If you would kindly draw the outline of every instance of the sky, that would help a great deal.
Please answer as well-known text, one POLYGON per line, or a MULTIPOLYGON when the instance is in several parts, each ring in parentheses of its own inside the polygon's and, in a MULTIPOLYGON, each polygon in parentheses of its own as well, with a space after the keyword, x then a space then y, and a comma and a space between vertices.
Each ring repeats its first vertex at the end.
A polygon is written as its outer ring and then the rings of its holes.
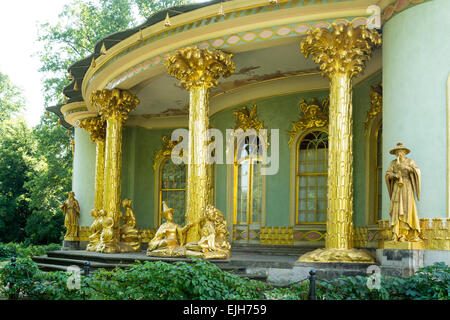
MULTIPOLYGON (((21 89, 26 100, 26 110, 24 114, 27 123, 31 126, 37 125, 44 110, 43 86, 41 82, 41 75, 38 71, 40 67, 39 59, 35 54, 39 49, 39 45, 37 41, 37 35, 38 25, 42 23, 49 22, 53 24, 57 21, 58 14, 62 11, 64 5, 74 0, 0 0, 0 72, 9 76, 13 84, 21 89)), ((202 2, 206 0, 193 0, 196 2, 202 2)))
POLYGON ((24 115, 27 122, 31 127, 39 123, 40 117, 44 111, 44 101, 42 92, 43 86, 41 82, 41 76, 38 70, 40 66, 39 57, 32 57, 38 50, 37 36, 38 24, 49 21, 54 22, 65 4, 71 2, 71 0, 0 0, 0 35, 1 39, 0 60, 0 72, 7 74, 10 78, 13 84, 21 89, 26 100, 26 111, 24 115))

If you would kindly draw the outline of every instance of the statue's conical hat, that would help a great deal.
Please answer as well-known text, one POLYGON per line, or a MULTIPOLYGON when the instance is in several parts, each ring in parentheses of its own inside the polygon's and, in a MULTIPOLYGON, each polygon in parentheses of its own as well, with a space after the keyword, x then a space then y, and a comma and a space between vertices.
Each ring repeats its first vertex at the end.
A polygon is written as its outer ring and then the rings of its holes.
POLYGON ((163 210, 161 214, 162 217, 165 218, 169 212, 173 213, 174 209, 168 207, 165 201, 162 202, 163 210))
POLYGON ((391 150, 390 149, 390 154, 395 154, 400 150, 404 150, 406 155, 407 154, 410 153, 410 150, 406 147, 400 142, 398 142, 396 147, 391 150))

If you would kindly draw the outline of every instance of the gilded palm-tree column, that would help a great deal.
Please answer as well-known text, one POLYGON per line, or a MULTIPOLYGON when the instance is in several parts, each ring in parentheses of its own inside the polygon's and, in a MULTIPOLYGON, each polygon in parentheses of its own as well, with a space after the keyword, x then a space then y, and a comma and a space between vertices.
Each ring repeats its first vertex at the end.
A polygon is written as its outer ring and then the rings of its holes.
POLYGON ((321 28, 310 31, 301 43, 301 51, 307 58, 310 54, 314 61, 319 64, 323 74, 330 79, 329 132, 328 195, 326 247, 306 254, 299 258, 298 262, 373 262, 373 259, 367 252, 353 248, 353 148, 351 79, 363 70, 364 64, 370 57, 373 47, 381 45, 381 38, 376 30, 371 30, 364 26, 354 27, 350 24, 334 24, 332 30, 321 28))
POLYGON ((96 153, 95 176, 95 184, 94 191, 95 195, 94 200, 94 210, 100 211, 103 207, 103 199, 104 179, 105 157, 105 146, 106 126, 106 121, 99 116, 84 119, 79 122, 79 126, 89 132, 91 140, 96 143, 96 153))
POLYGON ((207 206, 210 180, 207 161, 208 157, 207 150, 208 138, 206 134, 209 124, 209 89, 218 85, 219 76, 228 77, 234 72, 235 67, 230 55, 217 50, 201 49, 197 47, 189 47, 177 51, 169 55, 166 62, 169 74, 180 80, 180 85, 188 90, 190 94, 189 125, 189 141, 186 209, 186 224, 193 224, 187 233, 186 242, 198 241, 200 237, 200 227, 198 223, 207 206))
POLYGON ((103 193, 103 208, 106 212, 106 218, 103 219, 103 228, 99 250, 108 253, 119 252, 120 230, 120 222, 121 214, 120 210, 122 147, 122 127, 128 116, 129 112, 135 109, 139 101, 136 96, 126 91, 116 89, 110 90, 104 89, 93 93, 90 98, 90 102, 98 109, 99 113, 106 121, 105 154, 104 182, 103 193))

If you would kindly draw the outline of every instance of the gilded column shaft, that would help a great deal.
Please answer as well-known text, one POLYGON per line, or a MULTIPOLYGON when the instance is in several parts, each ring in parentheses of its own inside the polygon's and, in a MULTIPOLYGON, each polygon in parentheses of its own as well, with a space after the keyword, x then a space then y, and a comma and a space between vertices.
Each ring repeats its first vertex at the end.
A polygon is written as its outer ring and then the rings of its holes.
POLYGON ((353 160, 352 149, 353 145, 352 132, 352 120, 351 79, 363 70, 365 63, 370 57, 372 48, 381 44, 381 38, 376 30, 368 29, 365 25, 354 28, 352 24, 333 24, 333 31, 326 28, 319 28, 309 31, 306 37, 301 41, 301 50, 307 58, 310 54, 314 61, 319 64, 323 74, 330 79, 329 133, 328 194, 326 248, 313 251, 298 258, 300 262, 373 262, 373 258, 368 253, 353 249, 353 160))
MULTIPOLYGON (((209 89, 205 86, 200 87, 195 87, 191 88, 190 93, 189 136, 189 156, 187 180, 187 186, 186 217, 187 223, 194 223, 200 219, 208 203, 208 199, 209 185, 208 181, 209 175, 207 161, 207 132, 209 124, 209 106, 208 93, 209 89)), ((194 224, 189 230, 187 234, 187 242, 197 241, 200 237, 198 224, 194 224)))
POLYGON ((103 209, 104 180, 105 158, 105 141, 96 141, 96 155, 95 178, 95 191, 94 206, 97 211, 103 209))
MULTIPOLYGON (((129 112, 134 109, 139 102, 135 95, 128 92, 117 89, 109 90, 104 89, 93 93, 90 99, 92 104, 97 107, 102 118, 106 120, 106 126, 105 149, 104 154, 105 162, 103 184, 103 208, 106 212, 106 216, 103 220, 103 226, 102 237, 99 246, 101 252, 111 253, 120 251, 119 245, 120 237, 120 220, 122 216, 120 209, 121 195, 121 176, 122 154, 122 130, 123 124, 126 120, 129 112)), ((99 176, 102 173, 98 172, 99 176)))
POLYGON ((122 120, 117 117, 112 117, 107 120, 107 124, 105 148, 105 159, 104 182, 104 192, 103 207, 109 215, 113 216, 114 224, 115 228, 118 228, 120 224, 121 180, 122 144, 121 146, 122 130, 122 120))
POLYGON ((352 248, 353 224, 353 160, 352 147, 353 143, 352 124, 352 112, 351 89, 350 77, 346 74, 339 73, 332 76, 331 80, 330 97, 329 143, 328 184, 327 232, 326 247, 331 248, 348 249, 352 248))
POLYGON ((186 220, 191 226, 187 233, 186 242, 198 241, 200 237, 200 219, 204 214, 208 202, 210 178, 207 161, 207 134, 209 119, 209 89, 218 85, 218 79, 221 75, 225 77, 229 76, 234 72, 235 66, 231 59, 232 55, 226 54, 218 50, 199 49, 198 47, 188 47, 177 51, 170 55, 165 62, 168 69, 168 73, 180 80, 180 85, 184 87, 190 92, 189 121, 189 155, 187 185, 186 220))

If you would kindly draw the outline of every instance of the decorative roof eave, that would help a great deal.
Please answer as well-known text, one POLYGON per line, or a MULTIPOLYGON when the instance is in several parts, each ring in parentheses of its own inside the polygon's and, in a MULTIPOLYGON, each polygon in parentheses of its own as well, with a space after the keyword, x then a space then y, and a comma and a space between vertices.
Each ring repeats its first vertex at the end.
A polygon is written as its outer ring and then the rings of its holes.
MULTIPOLYGON (((163 10, 154 14, 143 24, 134 28, 112 34, 98 42, 95 47, 93 54, 75 63, 69 68, 69 72, 72 76, 73 80, 69 85, 65 87, 63 91, 68 99, 68 103, 79 102, 83 101, 83 92, 82 88, 86 85, 83 81, 87 73, 91 66, 93 58, 96 59, 105 53, 105 49, 108 50, 117 44, 134 35, 139 33, 139 31, 164 21, 168 12, 172 18, 181 14, 185 14, 195 10, 221 3, 221 0, 213 0, 208 2, 180 6, 163 10)), ((234 12, 239 16, 240 11, 258 8, 258 10, 253 10, 259 13, 259 7, 268 6, 269 0, 246 0, 244 1, 230 1, 224 2, 228 7, 233 8, 234 12)), ((297 5, 304 4, 299 0, 279 0, 277 5, 281 8, 296 4, 297 5)), ((380 6, 382 11, 395 2, 395 0, 373 0, 373 3, 380 6)), ((355 0, 351 1, 345 0, 336 0, 339 2, 352 2, 352 4, 367 4, 369 0, 355 0)), ((408 0, 412 3, 421 3, 429 0, 408 0)), ((47 108, 47 110, 53 112, 57 106, 47 108)), ((224 18, 229 18, 229 10, 226 10, 227 14, 224 18)), ((244 16, 248 13, 243 13, 240 15, 244 16)), ((337 5, 340 3, 336 3, 332 5, 337 5)), ((275 9, 268 11, 277 11, 275 9)))

